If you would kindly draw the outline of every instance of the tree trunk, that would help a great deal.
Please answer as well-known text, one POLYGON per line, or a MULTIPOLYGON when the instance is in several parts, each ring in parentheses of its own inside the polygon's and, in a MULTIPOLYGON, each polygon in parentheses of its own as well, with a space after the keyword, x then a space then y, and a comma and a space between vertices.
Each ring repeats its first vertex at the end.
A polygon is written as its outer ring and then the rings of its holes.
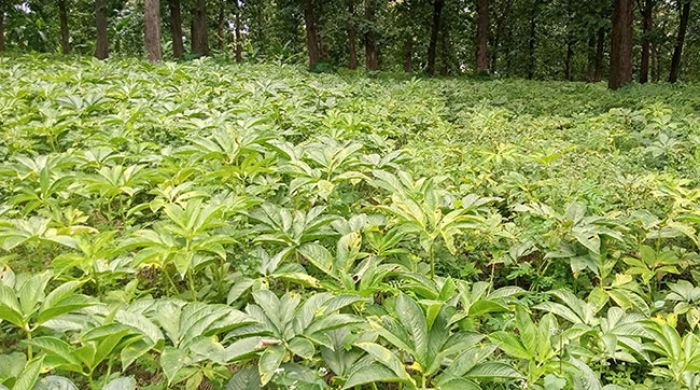
POLYGON ((320 55, 321 62, 325 63, 329 63, 329 56, 328 47, 325 43, 324 36, 323 25, 320 18, 323 14, 323 7, 324 1, 320 0, 317 0, 314 5, 316 9, 314 13, 315 22, 317 38, 316 38, 320 55))
POLYGON ((5 49, 5 36, 4 19, 5 15, 4 14, 4 7, 0 2, 0 52, 3 52, 5 49))
POLYGON ((634 0, 616 0, 613 14, 612 27, 610 73, 608 83, 609 88, 615 90, 631 82, 632 80, 632 57, 633 35, 633 16, 634 0))
POLYGON ((406 38, 404 45, 404 71, 408 73, 413 73, 413 38, 409 34, 406 38))
POLYGON ((593 79, 594 82, 600 82, 603 77, 604 56, 605 44, 605 27, 600 27, 597 34, 596 52, 595 59, 595 69, 593 79))
POLYGON ((530 20, 530 24, 528 46, 528 60, 527 79, 533 79, 535 71, 536 63, 536 58, 535 56, 536 50, 537 14, 537 7, 538 3, 535 1, 531 11, 530 20))
POLYGON ((70 52, 69 32, 68 19, 68 11, 67 7, 66 0, 58 0, 59 21, 60 27, 61 41, 61 45, 63 54, 69 54, 70 52))
POLYGON ((242 45, 241 24, 240 11, 238 1, 236 0, 235 9, 234 7, 235 17, 235 28, 234 32, 235 36, 235 59, 238 63, 242 62, 242 51, 243 47, 242 45))
POLYGON ((476 74, 485 74, 489 72, 488 63, 488 53, 489 19, 489 0, 477 0, 477 11, 478 19, 477 23, 476 46, 476 50, 475 54, 476 60, 476 74))
POLYGON ((573 68, 574 46, 574 40, 572 32, 569 32, 567 39, 566 49, 565 68, 565 79, 568 81, 573 81, 573 68))
POLYGON ((348 43, 349 57, 349 69, 355 69, 358 67, 357 50, 357 34, 356 30, 355 19, 354 0, 347 0, 348 9, 348 13, 349 17, 347 28, 348 43))
POLYGON ((375 0, 365 0, 364 7, 365 5, 365 17, 366 21, 369 25, 364 35, 365 51, 365 58, 366 68, 369 70, 378 70, 378 58, 376 38, 376 32, 375 19, 376 7, 375 0))
POLYGON ((171 26, 172 44, 173 54, 175 58, 181 58, 184 53, 183 35, 182 26, 182 22, 180 0, 169 0, 169 5, 171 20, 171 26))
POLYGON ((592 33, 589 35, 587 49, 587 64, 586 79, 589 83, 594 81, 595 70, 596 62, 596 34, 592 33))
POLYGON ((659 54, 658 47, 653 42, 651 46, 652 60, 652 65, 651 74, 653 82, 659 82, 660 78, 660 67, 659 54))
POLYGON ((448 75, 450 72, 451 56, 451 52, 449 42, 449 28, 443 24, 443 27, 441 37, 441 49, 440 47, 441 52, 442 62, 441 75, 448 75))
POLYGON ((208 56, 210 51, 209 44, 208 17, 206 5, 206 0, 196 0, 193 15, 191 36, 193 53, 199 56, 208 56))
POLYGON ((219 51, 224 52, 226 39, 225 38, 225 0, 220 0, 219 13, 217 17, 217 44, 219 51))
POLYGON ((691 0, 679 0, 679 7, 681 8, 680 23, 675 46, 672 58, 669 79, 669 83, 675 83, 678 79, 680 71, 682 53, 685 37, 687 31, 691 0))
POLYGON ((640 68, 639 81, 642 85, 648 81, 650 57, 650 53, 651 35, 653 27, 653 9, 656 0, 645 0, 641 9, 642 21, 642 31, 641 55, 640 68))
POLYGON ((513 0, 506 0, 505 7, 504 5, 503 13, 497 18, 496 23, 497 23, 495 36, 491 50, 491 54, 490 69, 492 73, 495 73, 497 68, 498 54, 500 47, 501 41, 504 34, 511 8, 512 8, 513 0))
POLYGON ((438 38, 440 27, 440 21, 444 0, 433 0, 433 11, 432 18, 431 31, 428 52, 428 62, 426 71, 428 75, 433 75, 435 70, 435 64, 438 38))
POLYGON ((106 59, 109 54, 108 50, 107 13, 107 9, 106 0, 96 0, 95 3, 96 35, 96 40, 95 57, 99 59, 106 59))
POLYGON ((306 32, 307 49, 309 61, 309 69, 314 70, 320 59, 320 49, 318 39, 318 35, 314 10, 314 0, 305 0, 304 5, 304 16, 306 32))
POLYGON ((156 63, 162 60, 161 54, 160 29, 160 0, 145 0, 144 7, 144 23, 145 29, 144 34, 145 48, 148 60, 152 63, 156 63))

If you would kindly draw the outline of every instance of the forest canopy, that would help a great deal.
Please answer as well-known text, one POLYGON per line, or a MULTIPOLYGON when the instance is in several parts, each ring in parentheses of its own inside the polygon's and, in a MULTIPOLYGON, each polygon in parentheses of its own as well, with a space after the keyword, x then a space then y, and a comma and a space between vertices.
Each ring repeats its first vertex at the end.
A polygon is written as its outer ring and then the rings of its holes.
POLYGON ((698 390, 700 386, 700 63, 697 0, 32 0, 0 1, 0 390, 698 390))
POLYGON ((98 49, 97 56, 145 56, 148 49, 144 42, 144 30, 150 19, 160 27, 158 42, 166 58, 189 58, 210 55, 231 60, 303 62, 320 71, 342 67, 376 69, 448 75, 489 73, 492 77, 518 77, 548 80, 579 80, 598 81, 616 73, 607 65, 616 63, 615 26, 623 26, 630 31, 620 50, 637 81, 696 80, 700 77, 700 7, 694 6, 692 0, 591 0, 191 0, 55 0, 2 0, 4 41, 7 50, 93 54, 98 49), (145 13, 148 6, 159 12, 145 13), (618 5, 627 11, 615 12, 618 5), (100 22, 105 33, 100 35, 100 22))

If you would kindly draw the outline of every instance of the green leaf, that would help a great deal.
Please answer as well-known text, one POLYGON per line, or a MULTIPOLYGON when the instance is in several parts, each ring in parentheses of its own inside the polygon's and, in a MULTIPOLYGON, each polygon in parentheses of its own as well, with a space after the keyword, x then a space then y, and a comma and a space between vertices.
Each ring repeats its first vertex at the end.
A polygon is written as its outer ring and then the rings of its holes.
POLYGON ((36 383, 37 383, 42 366, 44 358, 42 355, 42 357, 38 357, 28 362, 18 377, 12 389, 13 390, 33 390, 36 383))
POLYGON ((235 374, 234 374, 230 381, 226 384, 225 390, 257 390, 262 389, 259 376, 258 371, 253 368, 244 368, 235 374))
POLYGON ((418 304, 405 294, 400 294, 396 300, 396 313, 399 319, 411 338, 410 343, 414 348, 414 352, 417 359, 424 366, 428 358, 427 354, 428 350, 428 335, 426 319, 423 312, 418 304))
POLYGON ((485 379, 510 378, 510 379, 521 378, 521 374, 510 366, 504 363, 496 362, 485 362, 477 365, 467 373, 468 378, 485 379))
POLYGON ((333 277, 334 273, 333 256, 326 248, 316 243, 307 243, 299 248, 299 253, 311 263, 314 267, 328 275, 333 277))
POLYGON ((10 378, 14 378, 20 375, 27 362, 26 356, 20 352, 11 352, 13 353, 0 355, 0 362, 3 362, 0 365, 0 383, 2 383, 5 379, 10 378))
POLYGON ((42 337, 34 338, 31 342, 32 345, 41 349, 50 357, 54 358, 58 358, 65 363, 79 367, 81 365, 81 361, 73 354, 73 350, 69 344, 59 338, 51 336, 44 336, 42 337))
POLYGON ((374 358, 379 363, 383 364, 392 371, 394 377, 400 378, 402 381, 413 382, 410 376, 406 371, 403 363, 392 351, 378 344, 370 342, 361 342, 356 344, 356 346, 364 350, 374 358))
POLYGON ((491 341, 499 347, 502 351, 511 356, 519 359, 528 360, 533 359, 533 354, 524 347, 516 336, 512 333, 504 331, 500 331, 491 334, 488 336, 491 341))
POLYGON ((64 377, 51 375, 53 376, 47 376, 41 379, 36 385, 33 390, 78 390, 78 387, 69 379, 64 377))
POLYGON ((299 336, 297 336, 288 343, 288 347, 290 351, 296 355, 306 359, 312 359, 315 353, 315 348, 313 343, 307 339, 299 336))
POLYGON ((373 363, 369 365, 361 367, 351 373, 343 388, 344 389, 348 389, 366 384, 377 383, 407 383, 407 378, 398 377, 392 370, 385 366, 377 363, 373 363))
POLYGON ((102 390, 137 390, 137 384, 136 380, 132 377, 120 377, 112 380, 103 387, 102 390))
POLYGON ((271 346, 265 349, 260 358, 258 364, 258 368, 260 375, 260 381, 263 386, 267 385, 271 381, 284 358, 285 353, 285 349, 279 345, 271 346))
POLYGON ((160 365, 165 375, 169 385, 170 385, 175 378, 178 372, 184 367, 190 364, 191 362, 186 352, 176 348, 170 347, 165 347, 160 358, 160 365))

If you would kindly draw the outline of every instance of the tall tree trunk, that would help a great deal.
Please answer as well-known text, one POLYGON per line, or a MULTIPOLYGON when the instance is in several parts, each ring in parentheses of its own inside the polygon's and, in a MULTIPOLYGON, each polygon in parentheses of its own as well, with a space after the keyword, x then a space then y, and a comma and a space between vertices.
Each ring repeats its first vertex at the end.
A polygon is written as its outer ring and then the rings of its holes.
POLYGON ((492 73, 496 73, 498 58, 498 54, 500 49, 501 41, 505 32, 509 15, 513 4, 513 0, 506 0, 504 8, 502 14, 498 16, 496 21, 497 25, 493 43, 491 50, 491 54, 490 69, 492 73))
POLYGON ((162 59, 161 55, 160 28, 160 0, 145 0, 144 7, 144 24, 145 28, 144 35, 145 47, 148 60, 152 63, 160 62, 162 59))
POLYGON ((431 30, 428 52, 428 62, 426 71, 428 75, 433 75, 435 70, 435 65, 438 37, 440 29, 440 22, 442 10, 444 2, 443 0, 433 0, 433 8, 431 30))
POLYGON ((321 18, 323 14, 323 7, 324 1, 316 1, 315 6, 317 11, 314 13, 316 29, 317 39, 321 62, 325 63, 329 63, 329 57, 328 46, 325 42, 324 37, 323 25, 321 21, 321 18))
POLYGON ((537 42, 536 38, 537 26, 537 10, 538 2, 539 1, 535 0, 531 10, 529 31, 528 48, 528 60, 527 79, 533 79, 535 73, 536 63, 536 44, 537 42))
POLYGON ((235 14, 235 27, 234 31, 235 37, 235 59, 238 63, 242 62, 242 51, 243 47, 242 43, 240 10, 238 0, 235 1, 235 6, 234 10, 235 14))
POLYGON ((107 13, 107 9, 106 0, 96 0, 95 3, 96 35, 96 40, 95 57, 99 59, 106 59, 109 54, 108 50, 107 13))
POLYGON ((206 3, 206 0, 196 0, 193 15, 191 36, 193 53, 199 56, 208 56, 210 51, 209 45, 208 18, 206 3))
POLYGON ((596 62, 596 34, 592 33, 589 35, 587 47, 587 64, 586 79, 589 83, 594 81, 595 70, 596 62))
POLYGON ((605 27, 599 27, 597 35, 596 49, 595 62, 595 69, 593 79, 594 82, 600 82, 603 77, 604 56, 605 46, 605 27))
POLYGON ((691 0, 679 0, 679 8, 681 9, 680 22, 674 50, 672 58, 669 78, 669 82, 674 83, 678 80, 681 65, 682 53, 685 37, 687 31, 691 0))
POLYGON ((349 17, 347 27, 348 44, 349 56, 349 69, 355 69, 358 67, 357 50, 357 35, 355 19, 354 0, 347 0, 347 8, 349 17))
POLYGON ((318 32, 316 26, 316 20, 314 10, 314 0, 305 0, 304 5, 304 14, 306 33, 307 49, 309 61, 309 69, 314 70, 320 59, 320 49, 318 39, 318 32))
POLYGON ((365 0, 364 7, 366 21, 369 25, 364 35, 365 53, 365 58, 366 68, 369 70, 378 70, 378 54, 377 50, 375 18, 376 16, 376 0, 365 0))
POLYGON ((451 55, 450 45, 449 38, 449 28, 443 23, 441 38, 441 46, 440 50, 441 52, 442 61, 441 75, 447 75, 450 73, 451 55))
POLYGON ((5 49, 5 35, 4 20, 5 16, 4 11, 4 7, 1 3, 0 6, 0 52, 3 52, 5 49))
POLYGON ((574 39, 571 30, 568 34, 566 48, 567 48, 566 52, 565 65, 565 79, 569 81, 573 81, 573 69, 574 47, 574 39))
POLYGON ((182 22, 180 0, 168 0, 171 19, 171 26, 172 44, 173 54, 175 58, 181 58, 184 53, 183 33, 182 28, 182 22))
POLYGON ((61 41, 61 45, 63 54, 69 54, 70 52, 69 32, 68 17, 68 11, 67 7, 66 0, 58 0, 59 21, 60 27, 61 41))
POLYGON ((660 78, 660 68, 659 53, 658 48, 656 44, 652 43, 651 47, 652 59, 652 65, 651 74, 653 82, 659 82, 660 78))
POLYGON ((610 73, 608 83, 609 88, 615 90, 631 82, 632 80, 632 57, 633 35, 633 16, 634 0, 616 0, 612 20, 611 58, 610 65, 610 73))
POLYGON ((639 81, 642 85, 648 81, 650 56, 651 35, 653 27, 653 9, 656 0, 645 0, 640 10, 642 18, 642 31, 641 55, 640 68, 639 81))
POLYGON ((413 50, 414 52, 413 43, 413 37, 408 33, 404 45, 404 71, 408 73, 413 72, 413 50))
POLYGON ((1 4, 0 7, 0 52, 3 52, 5 49, 5 39, 4 18, 4 8, 1 4))
POLYGON ((489 0, 477 0, 477 13, 478 17, 477 23, 476 46, 475 59, 476 65, 475 69, 477 74, 484 74, 489 72, 488 61, 488 49, 489 27, 489 0))
POLYGON ((225 0, 220 0, 219 9, 219 13, 217 17, 217 44, 219 51, 224 52, 226 39, 225 38, 225 4, 226 4, 225 0))

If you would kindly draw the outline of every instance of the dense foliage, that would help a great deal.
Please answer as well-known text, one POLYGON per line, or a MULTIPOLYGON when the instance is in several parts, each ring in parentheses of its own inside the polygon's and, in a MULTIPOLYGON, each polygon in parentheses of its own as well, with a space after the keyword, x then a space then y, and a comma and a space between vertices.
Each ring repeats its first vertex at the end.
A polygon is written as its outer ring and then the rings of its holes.
POLYGON ((700 275, 697 271, 699 238, 700 88, 647 85, 612 93, 601 84, 519 81, 419 80, 384 73, 368 79, 354 74, 310 74, 288 65, 225 65, 208 58, 182 64, 149 65, 133 60, 57 59, 40 56, 0 58, 0 248, 0 389, 162 389, 166 388, 395 389, 541 389, 696 388, 700 380, 700 275))
MULTIPOLYGON (((256 62, 282 59, 286 62, 307 63, 308 43, 306 29, 305 11, 309 6, 313 11, 321 63, 318 70, 353 66, 351 57, 355 57, 360 67, 364 66, 366 33, 371 32, 375 35, 379 69, 424 72, 429 61, 429 48, 435 10, 434 0, 225 0, 205 0, 210 55, 233 60, 239 43, 243 60, 256 62), (368 16, 366 5, 374 3, 374 11, 368 16), (236 38, 236 25, 241 36, 236 38)), ((597 80, 607 77, 612 27, 613 0, 488 0, 488 68, 493 77, 518 77, 551 80, 597 80)), ((62 51, 60 16, 62 6, 66 14, 66 50, 85 55, 95 54, 95 0, 2 0, 0 9, 5 15, 6 48, 10 51, 33 51, 58 53, 62 51)), ((700 80, 700 7, 694 0, 634 0, 634 70, 636 75, 642 73, 642 58, 646 52, 648 81, 668 81, 680 23, 680 9, 684 3, 691 3, 683 52, 680 63, 682 81, 700 80), (643 16, 646 8, 650 9, 648 19, 643 16)), ((435 74, 459 74, 473 72, 477 15, 477 0, 439 0, 443 6, 435 43, 435 74)), ((144 56, 144 0, 105 0, 108 25, 110 56, 144 56)), ((159 0, 163 55, 173 59, 173 24, 181 25, 187 59, 199 55, 193 47, 192 30, 197 0, 159 0), (173 6, 181 11, 181 19, 173 20, 173 6)))

